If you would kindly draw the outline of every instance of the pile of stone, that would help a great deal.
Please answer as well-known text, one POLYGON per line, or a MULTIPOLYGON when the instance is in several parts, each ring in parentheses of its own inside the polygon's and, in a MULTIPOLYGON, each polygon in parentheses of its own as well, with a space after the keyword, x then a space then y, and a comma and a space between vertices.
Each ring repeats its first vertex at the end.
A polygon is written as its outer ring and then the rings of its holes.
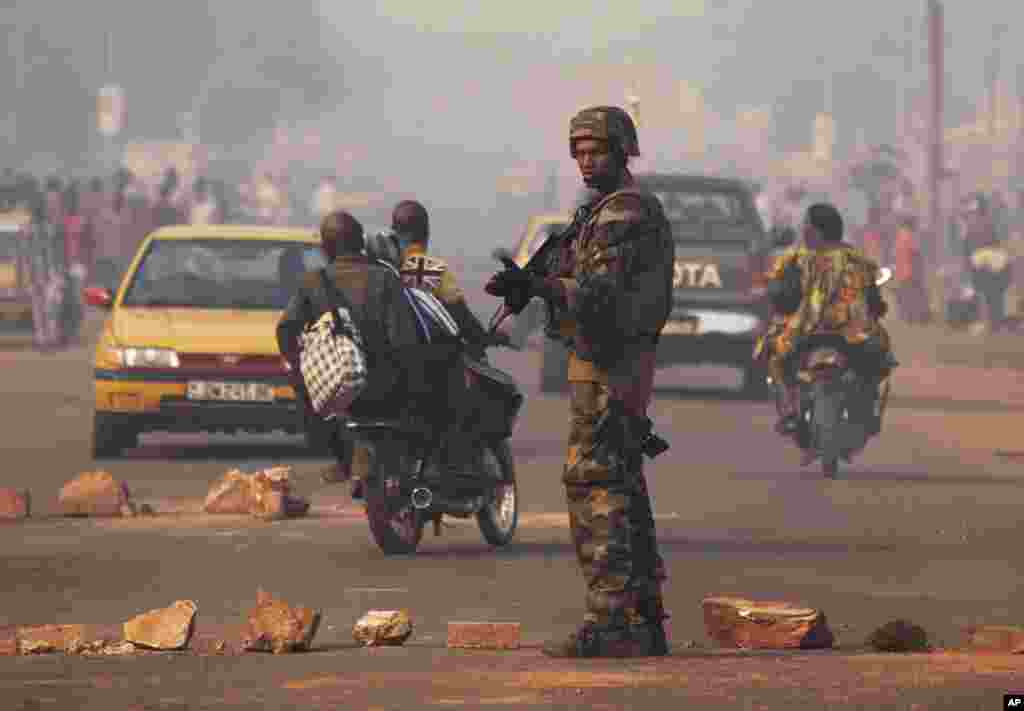
POLYGON ((229 471, 212 484, 203 505, 203 512, 210 514, 250 514, 264 520, 275 520, 304 515, 308 512, 311 503, 291 491, 291 467, 276 467, 252 474, 248 474, 236 469, 229 471))
POLYGON ((139 651, 169 651, 186 649, 193 633, 197 607, 193 601, 175 601, 170 607, 148 611, 132 618, 122 625, 123 636, 118 638, 95 626, 74 624, 66 625, 45 625, 16 627, 13 636, 8 637, 2 647, 7 654, 20 654, 25 655, 59 653, 85 655, 113 655, 130 654, 139 651))
MULTIPOLYGON (((0 629, 0 655, 26 655, 60 653, 91 656, 180 651, 188 650, 193 639, 198 606, 192 600, 180 600, 168 607, 144 612, 123 623, 120 636, 110 634, 108 630, 91 625, 44 625, 15 627, 5 635, 0 629)), ((257 603, 247 614, 240 648, 246 651, 270 651, 276 654, 309 650, 320 624, 322 612, 301 606, 293 606, 260 590, 257 594, 257 603)), ((222 640, 215 647, 216 653, 227 650, 227 643, 222 640)))
MULTIPOLYGON (((274 467, 259 472, 245 473, 237 469, 229 471, 212 484, 204 501, 203 512, 210 514, 245 514, 269 521, 307 515, 311 503, 291 490, 291 467, 274 467)), ((72 517, 125 517, 156 513, 149 505, 136 503, 126 482, 117 479, 107 471, 88 471, 80 474, 63 486, 57 500, 60 514, 72 517)), ((31 494, 26 490, 0 487, 0 521, 21 521, 31 517, 31 494)))

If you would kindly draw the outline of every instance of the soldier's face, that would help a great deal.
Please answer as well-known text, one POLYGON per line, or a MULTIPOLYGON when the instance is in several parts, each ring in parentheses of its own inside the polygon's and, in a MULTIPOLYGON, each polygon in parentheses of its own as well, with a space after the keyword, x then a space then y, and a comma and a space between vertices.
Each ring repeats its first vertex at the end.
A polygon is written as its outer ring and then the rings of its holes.
POLYGON ((608 144, 604 141, 592 139, 581 139, 575 143, 575 159, 578 165, 582 178, 587 185, 599 184, 614 175, 616 167, 614 157, 610 151, 608 144))

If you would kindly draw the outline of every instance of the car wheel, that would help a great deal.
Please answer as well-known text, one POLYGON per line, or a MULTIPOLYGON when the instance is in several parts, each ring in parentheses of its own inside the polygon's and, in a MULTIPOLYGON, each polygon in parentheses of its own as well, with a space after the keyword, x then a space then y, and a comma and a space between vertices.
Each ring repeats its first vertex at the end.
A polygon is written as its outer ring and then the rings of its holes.
POLYGON ((549 339, 545 339, 540 378, 540 391, 546 393, 564 393, 568 391, 567 377, 569 354, 567 349, 561 344, 549 339))
POLYGON ((126 449, 134 448, 137 444, 138 432, 127 428, 123 425, 117 425, 109 415, 102 413, 95 413, 94 418, 93 441, 93 458, 113 458, 121 456, 126 449))

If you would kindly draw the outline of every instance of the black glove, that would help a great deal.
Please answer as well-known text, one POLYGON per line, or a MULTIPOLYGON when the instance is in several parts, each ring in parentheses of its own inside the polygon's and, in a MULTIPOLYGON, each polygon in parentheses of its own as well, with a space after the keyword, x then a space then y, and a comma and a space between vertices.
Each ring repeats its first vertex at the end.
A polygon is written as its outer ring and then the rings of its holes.
POLYGON ((514 314, 518 314, 523 311, 533 296, 543 294, 544 279, 530 271, 522 269, 511 259, 503 256, 501 260, 505 266, 505 270, 494 275, 485 286, 485 292, 493 296, 503 298, 508 309, 514 314))
POLYGON ((485 292, 493 296, 504 298, 521 294, 529 294, 534 276, 527 272, 519 269, 515 271, 509 270, 499 272, 492 276, 485 286, 485 292))

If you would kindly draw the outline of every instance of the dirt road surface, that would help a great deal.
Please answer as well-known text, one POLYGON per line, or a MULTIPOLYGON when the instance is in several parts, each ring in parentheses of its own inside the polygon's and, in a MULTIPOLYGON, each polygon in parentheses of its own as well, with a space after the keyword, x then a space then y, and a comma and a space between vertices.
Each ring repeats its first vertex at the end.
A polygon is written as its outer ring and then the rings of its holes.
POLYGON ((0 709, 404 709, 424 708, 995 709, 1007 691, 1024 691, 1024 656, 981 656, 958 653, 963 625, 1024 623, 1021 540, 1024 482, 1020 461, 1024 378, 1007 363, 940 362, 941 332, 900 330, 904 363, 883 435, 834 482, 798 465, 798 454, 772 434, 773 410, 768 403, 746 401, 720 387, 734 377, 729 372, 671 369, 660 373, 652 417, 673 448, 647 469, 669 578, 666 590, 674 655, 660 660, 553 662, 540 656, 540 642, 570 632, 580 620, 584 589, 569 541, 559 475, 568 425, 565 399, 537 394, 537 352, 495 352, 492 360, 523 382, 529 396, 514 440, 522 509, 518 538, 504 550, 491 550, 472 523, 453 521, 437 539, 429 531, 417 556, 384 557, 373 543, 359 509, 347 499, 344 485, 322 485, 316 475, 329 461, 308 456, 295 436, 148 435, 122 459, 93 462, 89 453, 92 410, 90 348, 83 347, 52 355, 34 354, 14 335, 0 339, 2 485, 30 488, 37 516, 25 523, 0 526, 0 625, 59 623, 117 624, 140 612, 189 598, 199 605, 198 633, 214 637, 242 621, 260 586, 290 601, 323 609, 323 621, 312 652, 296 655, 208 655, 192 652, 94 659, 58 655, 0 658, 0 709), (700 600, 712 592, 788 600, 823 608, 839 640, 835 651, 797 653, 742 653, 717 650, 704 634, 700 600), (293 465, 299 491, 314 503, 309 517, 274 523, 197 514, 210 481, 232 467, 253 471, 274 464, 293 465), (137 499, 156 508, 157 516, 108 521, 57 518, 53 502, 62 484, 81 471, 100 467, 127 481, 137 499), (445 649, 445 627, 450 620, 520 621, 525 645, 515 652, 456 652, 445 649), (404 649, 359 649, 352 643, 351 626, 367 609, 408 608, 416 630, 404 649), (868 654, 863 642, 873 628, 897 617, 923 624, 939 652, 921 655, 868 654))

